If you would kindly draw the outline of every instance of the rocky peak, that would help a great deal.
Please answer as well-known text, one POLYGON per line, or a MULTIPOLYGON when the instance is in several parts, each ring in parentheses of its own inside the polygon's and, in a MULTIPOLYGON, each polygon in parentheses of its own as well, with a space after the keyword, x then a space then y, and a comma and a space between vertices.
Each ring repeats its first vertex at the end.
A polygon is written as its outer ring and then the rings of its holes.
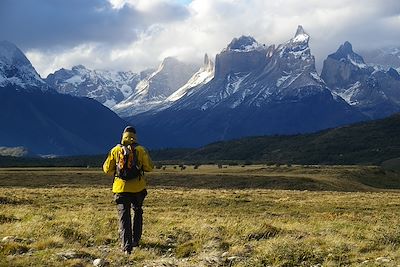
POLYGON ((292 43, 304 43, 308 44, 310 36, 307 34, 301 25, 299 25, 295 34, 294 38, 292 39, 291 40, 292 43))
POLYGON ((212 71, 214 68, 214 63, 209 57, 207 53, 206 53, 204 57, 203 67, 201 67, 205 70, 212 71))
POLYGON ((325 61, 324 59, 323 68, 321 73, 321 77, 332 90, 337 90, 333 88, 344 88, 349 86, 360 80, 365 80, 370 74, 374 70, 370 70, 364 62, 363 58, 354 52, 351 44, 347 41, 341 45, 335 53, 329 55, 325 61))
POLYGON ((279 62, 279 68, 285 73, 304 72, 306 69, 310 72, 315 72, 315 59, 311 52, 308 44, 310 37, 304 30, 302 26, 299 25, 293 38, 286 42, 278 46, 272 57, 274 62, 279 62))
POLYGON ((232 51, 243 52, 248 52, 253 50, 258 49, 262 47, 253 37, 249 36, 242 36, 238 38, 234 38, 231 42, 227 47, 226 50, 232 51))
POLYGON ((266 54, 267 50, 265 46, 258 43, 253 37, 247 36, 241 36, 241 37, 233 39, 228 46, 224 49, 216 56, 215 71, 215 77, 224 79, 228 73, 238 73, 249 72, 264 66, 266 62, 266 54))
POLYGON ((344 44, 340 45, 339 50, 338 48, 338 53, 343 53, 341 54, 346 55, 354 53, 353 51, 352 44, 350 42, 346 41, 345 40, 344 44))
POLYGON ((344 44, 340 45, 339 49, 334 53, 328 56, 330 58, 340 61, 350 63, 360 68, 365 68, 366 66, 364 61, 362 57, 354 52, 352 46, 350 42, 346 41, 344 44))
POLYGON ((280 52, 281 56, 288 56, 289 54, 295 56, 295 58, 303 58, 304 60, 304 56, 307 55, 307 57, 311 55, 308 43, 310 38, 310 36, 306 33, 301 25, 299 25, 295 34, 294 37, 285 43, 278 46, 277 50, 280 52))

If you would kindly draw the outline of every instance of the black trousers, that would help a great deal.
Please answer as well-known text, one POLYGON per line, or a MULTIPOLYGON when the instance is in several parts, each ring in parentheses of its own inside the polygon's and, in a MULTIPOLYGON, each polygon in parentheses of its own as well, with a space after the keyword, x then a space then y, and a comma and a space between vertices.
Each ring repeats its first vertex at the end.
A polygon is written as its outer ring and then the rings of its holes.
POLYGON ((120 236, 122 243, 122 247, 124 251, 131 251, 133 246, 137 246, 142 234, 143 216, 143 212, 142 205, 147 193, 146 189, 142 191, 135 193, 119 193, 114 195, 117 206, 118 213, 119 219, 119 230, 120 236), (131 211, 131 207, 134 211, 133 225, 132 226, 131 211))

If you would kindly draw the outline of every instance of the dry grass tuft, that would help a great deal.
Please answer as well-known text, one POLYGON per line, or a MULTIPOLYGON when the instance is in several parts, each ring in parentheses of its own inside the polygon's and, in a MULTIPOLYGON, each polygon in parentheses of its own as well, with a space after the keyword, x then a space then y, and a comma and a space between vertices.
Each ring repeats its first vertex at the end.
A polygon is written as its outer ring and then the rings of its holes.
POLYGON ((255 232, 248 234, 247 239, 248 240, 250 241, 253 240, 259 241, 260 240, 272 238, 278 235, 282 230, 278 228, 268 224, 263 224, 260 228, 255 231, 255 232))

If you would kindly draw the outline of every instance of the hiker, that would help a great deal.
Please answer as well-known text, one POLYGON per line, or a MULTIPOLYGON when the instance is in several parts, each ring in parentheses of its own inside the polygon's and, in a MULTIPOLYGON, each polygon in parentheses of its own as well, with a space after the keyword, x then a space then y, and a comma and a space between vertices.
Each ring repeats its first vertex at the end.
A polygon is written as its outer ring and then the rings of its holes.
POLYGON ((115 176, 112 189, 117 207, 119 219, 119 231, 122 243, 122 248, 125 254, 131 254, 132 249, 139 246, 139 242, 142 234, 143 215, 142 205, 147 193, 146 186, 146 182, 144 178, 144 172, 148 172, 153 170, 153 164, 149 155, 146 149, 137 143, 136 135, 136 131, 134 127, 128 126, 123 131, 121 144, 116 145, 109 153, 103 165, 103 170, 106 174, 115 176), (134 212, 133 226, 131 218, 131 206, 134 212))

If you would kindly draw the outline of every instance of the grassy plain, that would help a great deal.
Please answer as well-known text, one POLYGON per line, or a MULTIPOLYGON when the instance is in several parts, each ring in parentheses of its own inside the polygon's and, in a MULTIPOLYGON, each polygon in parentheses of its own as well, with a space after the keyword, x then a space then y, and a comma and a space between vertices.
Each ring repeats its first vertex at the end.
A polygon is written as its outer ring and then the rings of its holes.
POLYGON ((398 174, 384 171, 377 167, 339 166, 258 166, 200 166, 197 170, 190 166, 183 170, 176 166, 169 166, 164 170, 157 170, 147 176, 149 187, 144 209, 144 231, 141 247, 128 257, 122 254, 119 246, 116 211, 111 190, 112 178, 104 175, 97 169, 55 168, 22 168, 0 169, 0 239, 6 239, 0 242, 0 266, 91 266, 94 259, 101 258, 111 266, 400 266, 400 178, 398 174))

